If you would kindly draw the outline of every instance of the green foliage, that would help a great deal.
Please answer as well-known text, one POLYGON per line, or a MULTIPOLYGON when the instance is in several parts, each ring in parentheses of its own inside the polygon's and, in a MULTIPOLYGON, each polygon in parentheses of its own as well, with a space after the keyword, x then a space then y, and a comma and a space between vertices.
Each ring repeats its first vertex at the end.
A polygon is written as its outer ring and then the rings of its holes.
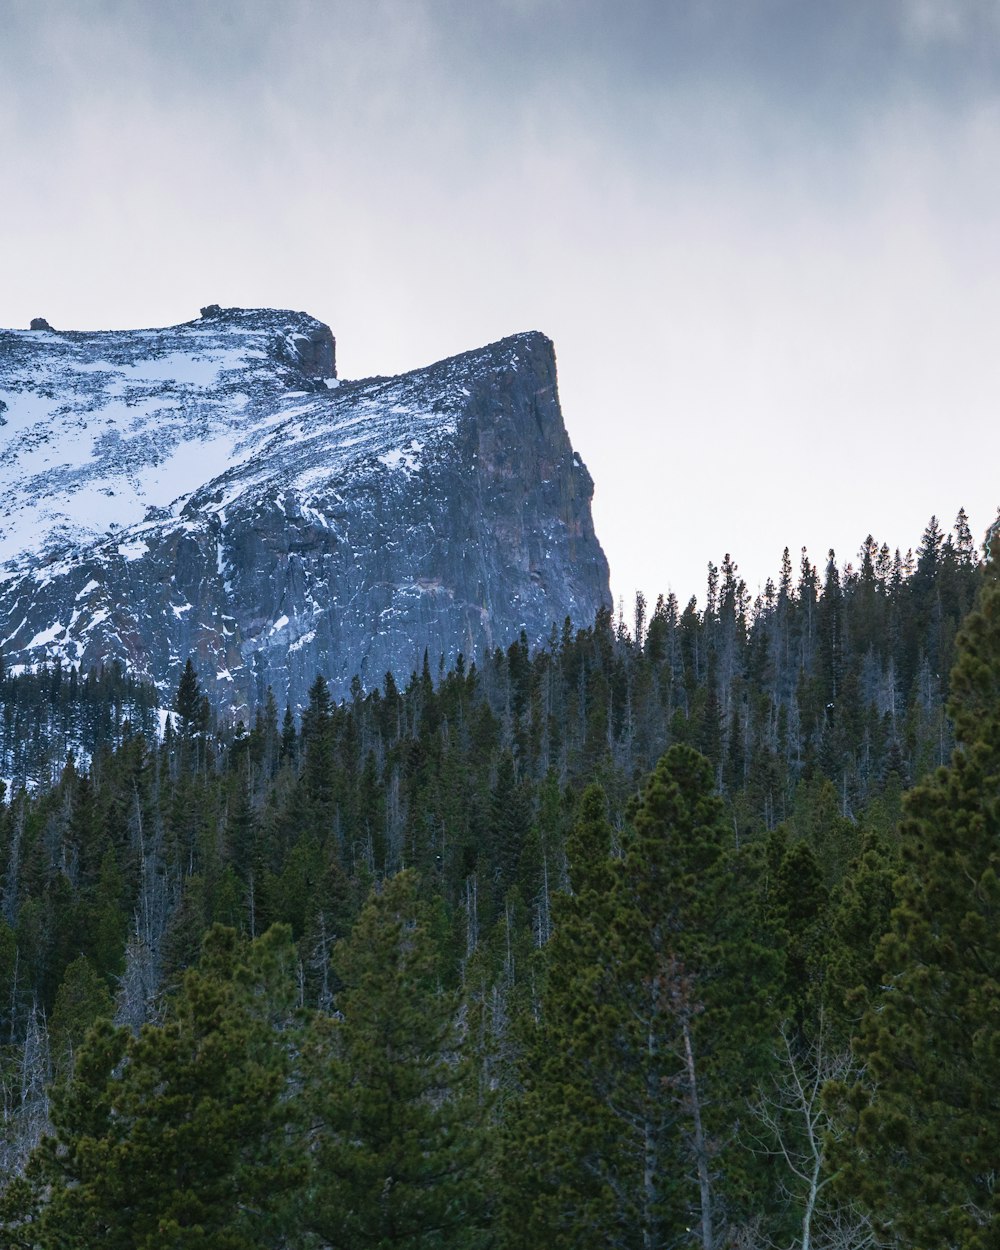
POLYGON ((895 881, 898 874, 898 858, 876 835, 867 838, 860 856, 851 866, 831 898, 823 993, 827 1017, 832 1031, 850 1038, 864 1010, 877 995, 882 980, 877 947, 891 925, 891 913, 896 900, 895 881))
MULTIPOLYGON (((638 1237, 721 1242, 759 1217, 773 1239, 790 1238, 774 1160, 747 1149, 746 1109, 777 1082, 785 1060, 811 1061, 821 1037, 838 1053, 858 1027, 870 1073, 889 1062, 873 1102, 857 1082, 841 1090, 858 1182, 888 1224, 907 1217, 876 1190, 906 1159, 954 1215, 962 1188, 932 1140, 993 1090, 966 1070, 992 1064, 989 982, 967 977, 966 962, 993 958, 990 866, 998 680, 991 649, 991 598, 970 622, 953 688, 962 755, 907 803, 902 874, 897 826, 903 790, 947 758, 953 744, 944 701, 958 627, 984 577, 961 514, 952 538, 932 522, 911 562, 867 538, 856 568, 790 560, 754 604, 730 556, 711 570, 709 603, 637 602, 635 638, 605 610, 588 630, 565 624, 534 657, 524 639, 446 674, 427 656, 403 689, 392 679, 337 706, 320 675, 300 719, 267 698, 246 729, 213 725, 193 662, 180 675, 174 722, 157 744, 157 696, 114 666, 87 676, 57 667, 0 679, 0 846, 0 1079, 5 1092, 2 1155, 16 1174, 45 1123, 48 1053, 56 1070, 51 1140, 4 1197, 4 1235, 11 1244, 170 1244, 231 1245, 326 1239, 336 1244, 479 1244, 490 1221, 509 1245, 630 1245, 638 1237), (312 1020, 304 1050, 289 1019, 289 994, 312 1020), (865 1132, 890 1140, 899 1122, 913 1138, 886 1154, 865 1132), (276 982, 258 966, 266 946, 287 966, 276 982), (899 1007, 897 1052, 878 1038, 899 1007), (935 1019, 940 1011, 971 1032, 965 1044, 935 1019), (215 921, 233 927, 224 940, 202 943, 215 921), (294 941, 265 935, 278 921, 294 941)), ((913 1213, 927 1205, 900 1182, 913 1213)))
POLYGON ((82 955, 68 965, 57 993, 50 1024, 52 1059, 57 1074, 68 1074, 72 1069, 73 1057, 83 1041, 89 1028, 99 1019, 111 1019, 113 1015, 113 1002, 107 986, 86 956, 82 955))
POLYGON ((501 1217, 504 1245, 521 1249, 548 1243, 556 1249, 613 1244, 615 1230, 632 1216, 630 1197, 616 1194, 612 1180, 622 1163, 616 1146, 619 1126, 609 1104, 606 1087, 610 1018, 605 1016, 610 973, 605 963, 615 904, 611 897, 612 871, 605 795, 594 785, 583 794, 578 818, 567 839, 568 871, 575 893, 557 895, 552 904, 554 932, 546 953, 548 972, 538 1020, 530 1016, 524 1023, 523 1052, 519 1071, 521 1090, 508 1112, 501 1155, 501 1217))
POLYGON ((909 794, 901 832, 903 863, 891 928, 879 949, 880 985, 862 1022, 856 1050, 868 1066, 872 1087, 838 1091, 856 1135, 844 1162, 846 1182, 873 1207, 883 1225, 915 1247, 947 1245, 964 1250, 981 1250, 996 1245, 1000 1211, 995 1175, 1000 1143, 1000 737, 1000 589, 994 581, 960 637, 951 711, 961 743, 950 764, 909 794))
POLYGON ((483 1200, 477 1175, 483 1109, 478 1103, 473 1072, 461 1053, 455 999, 440 988, 439 957, 431 935, 431 917, 419 898, 416 874, 407 870, 387 880, 365 903, 350 937, 334 950, 334 968, 343 985, 336 999, 337 1016, 315 1018, 307 1045, 307 1115, 312 1135, 303 1223, 317 1243, 353 1247, 473 1246, 483 1200))
POLYGON ((182 735, 189 737, 208 728, 210 718, 209 705, 197 677, 191 658, 187 660, 178 684, 174 705, 182 735))
MULTIPOLYGON (((770 1018, 768 998, 777 969, 775 956, 754 940, 752 915, 725 847, 726 825, 708 761, 688 746, 675 746, 660 760, 637 806, 622 860, 609 859, 610 835, 599 790, 585 792, 577 825, 568 840, 573 895, 559 897, 539 1022, 530 1028, 522 1071, 523 1093, 515 1106, 508 1140, 505 1225, 509 1245, 668 1245, 696 1223, 709 1243, 726 1198, 713 1179, 753 1077, 765 1060, 770 1018)), ((740 1189, 741 1164, 730 1161, 733 1190, 740 1189)))
POLYGON ((43 1248, 100 1246, 145 1250, 166 1246, 243 1250, 270 1245, 280 1232, 283 1199, 296 1175, 283 1155, 284 1095, 288 1053, 281 1027, 293 996, 288 931, 273 930, 248 947, 233 931, 215 927, 207 934, 198 966, 188 971, 162 1025, 146 1025, 136 1037, 100 1018, 78 1052, 71 1078, 53 1091, 53 1134, 34 1155, 28 1176, 46 1200, 31 1220, 33 1243, 43 1248))

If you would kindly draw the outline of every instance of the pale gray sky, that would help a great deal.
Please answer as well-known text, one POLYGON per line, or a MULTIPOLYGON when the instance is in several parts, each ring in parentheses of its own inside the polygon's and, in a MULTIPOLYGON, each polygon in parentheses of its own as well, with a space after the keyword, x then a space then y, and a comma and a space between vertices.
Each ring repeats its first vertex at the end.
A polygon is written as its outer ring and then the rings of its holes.
POLYGON ((523 329, 542 329, 556 341, 566 425, 596 480, 595 516, 617 594, 703 594, 706 564, 730 550, 753 591, 777 569, 782 546, 851 559, 868 531, 893 546, 915 544, 932 511, 948 526, 964 504, 979 538, 1000 504, 998 438, 1000 284, 1000 4, 992 0, 267 0, 0 0, 0 326, 24 326, 37 315, 64 329, 126 327, 187 321, 206 303, 300 307, 332 324, 343 376, 397 372, 523 329))

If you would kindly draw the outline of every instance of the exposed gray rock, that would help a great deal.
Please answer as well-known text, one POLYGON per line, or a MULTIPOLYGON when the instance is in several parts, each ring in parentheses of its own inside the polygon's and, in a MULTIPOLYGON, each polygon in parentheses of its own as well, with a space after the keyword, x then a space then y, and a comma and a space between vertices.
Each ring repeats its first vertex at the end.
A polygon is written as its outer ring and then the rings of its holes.
POLYGON ((554 623, 590 624, 598 607, 609 602, 608 568, 591 520, 592 479, 570 445, 559 408, 553 344, 537 332, 519 335, 399 377, 335 382, 335 340, 327 327, 302 313, 207 307, 199 321, 161 330, 92 334, 67 333, 48 341, 0 331, 0 395, 9 423, 0 433, 0 645, 11 666, 58 658, 88 668, 117 656, 170 691, 190 653, 217 702, 244 711, 272 687, 278 699, 301 705, 318 671, 343 695, 356 673, 369 688, 391 671, 404 681, 424 656, 475 659, 525 631, 532 644, 544 643, 554 623))
POLYGON ((335 340, 329 328, 324 325, 317 328, 308 334, 289 331, 286 336, 286 340, 297 364, 310 377, 322 379, 336 378, 335 351, 335 340))

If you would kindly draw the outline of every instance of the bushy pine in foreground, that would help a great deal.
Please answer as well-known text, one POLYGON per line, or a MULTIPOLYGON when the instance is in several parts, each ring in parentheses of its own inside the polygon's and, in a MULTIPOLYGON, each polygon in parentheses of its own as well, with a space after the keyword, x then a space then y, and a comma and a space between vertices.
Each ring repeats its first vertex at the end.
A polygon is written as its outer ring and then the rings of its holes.
POLYGON ((1000 1151, 1000 584, 994 582, 984 593, 981 608, 970 617, 959 640, 960 656, 952 678, 951 712, 960 744, 950 764, 908 794, 901 829, 903 866, 891 928, 878 950, 881 983, 861 1024, 855 1052, 867 1066, 868 1084, 839 1092, 855 1132, 851 1148, 842 1151, 845 1173, 842 1183, 872 1207, 880 1226, 916 1249, 943 1246, 963 1250, 987 1250, 1000 1244, 1000 1187, 996 1184, 1000 1151))
POLYGON ((297 1218, 309 1244, 354 1250, 385 1246, 475 1247, 485 1204, 481 1176, 487 1113, 478 1093, 475 1071, 461 1047, 456 996, 442 988, 440 959, 427 906, 419 898, 415 873, 406 870, 387 881, 366 901, 350 936, 334 950, 334 969, 342 984, 334 1017, 315 1015, 306 1034, 301 1097, 307 1177, 297 1218))
POLYGON ((289 1039, 287 1032, 294 990, 289 932, 276 928, 249 945, 232 930, 215 927, 206 936, 199 964, 187 972, 161 1023, 133 1033, 104 1019, 97 1022, 76 1056, 72 1074, 55 1085, 52 1102, 52 1130, 32 1156, 19 1196, 22 1206, 9 1212, 3 1236, 6 1245, 73 1249, 106 1245, 111 1250, 149 1250, 165 1246, 244 1250, 275 1244, 289 1220, 285 1205, 302 1167, 298 1153, 287 1150, 289 1039))

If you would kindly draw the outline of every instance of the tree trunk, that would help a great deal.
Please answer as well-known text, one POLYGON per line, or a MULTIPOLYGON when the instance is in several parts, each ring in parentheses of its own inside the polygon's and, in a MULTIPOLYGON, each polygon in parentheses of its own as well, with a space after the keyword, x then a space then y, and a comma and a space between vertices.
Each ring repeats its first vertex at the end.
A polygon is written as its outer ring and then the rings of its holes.
POLYGON ((691 1112, 694 1129, 694 1149, 699 1185, 701 1216, 701 1250, 714 1250, 714 1237, 712 1223, 711 1196, 711 1185, 708 1164, 708 1151, 701 1118, 696 1070, 691 1039, 689 1021, 685 1018, 682 1025, 691 1112))

